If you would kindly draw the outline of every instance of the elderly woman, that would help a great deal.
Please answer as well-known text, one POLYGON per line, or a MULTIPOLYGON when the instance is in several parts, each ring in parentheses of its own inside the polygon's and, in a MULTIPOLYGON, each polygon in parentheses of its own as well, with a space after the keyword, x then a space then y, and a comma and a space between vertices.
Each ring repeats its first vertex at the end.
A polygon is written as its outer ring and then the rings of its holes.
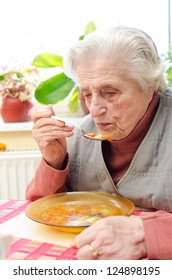
POLYGON ((33 135, 42 153, 42 159, 36 173, 35 177, 28 186, 26 196, 30 201, 43 196, 67 190, 78 191, 102 191, 123 196, 133 201, 135 205, 160 210, 153 213, 141 216, 132 216, 128 217, 116 216, 101 219, 78 235, 76 239, 78 250, 77 258, 82 259, 168 259, 172 258, 172 214, 167 212, 172 212, 172 151, 171 147, 172 139, 172 99, 171 92, 167 89, 163 75, 164 67, 157 53, 156 46, 146 33, 138 29, 122 26, 102 32, 95 32, 87 36, 75 46, 71 48, 64 61, 66 74, 76 81, 88 107, 90 114, 81 120, 81 127, 88 132, 98 132, 102 134, 112 135, 112 140, 102 142, 89 140, 81 136, 79 130, 73 131, 74 127, 65 123, 50 118, 54 113, 51 105, 41 110, 33 110, 32 117, 34 122, 33 135))

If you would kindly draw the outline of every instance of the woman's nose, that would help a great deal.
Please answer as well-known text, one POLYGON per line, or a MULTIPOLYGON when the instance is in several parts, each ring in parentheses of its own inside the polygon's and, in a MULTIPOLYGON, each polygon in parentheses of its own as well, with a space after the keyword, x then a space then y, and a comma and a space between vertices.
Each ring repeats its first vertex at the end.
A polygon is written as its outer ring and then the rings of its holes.
POLYGON ((92 98, 89 108, 90 113, 92 117, 96 117, 104 113, 106 113, 107 110, 105 106, 104 105, 104 104, 101 99, 97 98, 92 98))

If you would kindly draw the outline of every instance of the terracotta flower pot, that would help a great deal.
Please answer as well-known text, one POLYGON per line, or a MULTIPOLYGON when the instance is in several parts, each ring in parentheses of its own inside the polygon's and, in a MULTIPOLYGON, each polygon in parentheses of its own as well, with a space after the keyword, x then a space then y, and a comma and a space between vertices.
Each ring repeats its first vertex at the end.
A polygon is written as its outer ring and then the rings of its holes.
POLYGON ((8 96, 3 99, 2 99, 0 112, 1 114, 1 116, 4 122, 26 122, 31 120, 29 113, 30 109, 34 106, 33 105, 32 103, 28 101, 24 101, 22 102, 17 98, 12 98, 9 96, 8 96))

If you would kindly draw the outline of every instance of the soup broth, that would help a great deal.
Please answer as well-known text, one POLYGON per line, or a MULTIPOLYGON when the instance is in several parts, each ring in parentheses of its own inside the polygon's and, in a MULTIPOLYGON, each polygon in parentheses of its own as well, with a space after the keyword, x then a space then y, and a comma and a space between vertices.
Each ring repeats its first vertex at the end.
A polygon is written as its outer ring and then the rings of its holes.
POLYGON ((52 206, 50 206, 43 210, 41 214, 41 218, 44 222, 55 225, 62 226, 88 226, 100 219, 108 216, 121 215, 121 210, 117 207, 114 205, 109 203, 99 202, 92 201, 92 203, 89 201, 75 201, 73 202, 59 203, 59 204, 52 206))

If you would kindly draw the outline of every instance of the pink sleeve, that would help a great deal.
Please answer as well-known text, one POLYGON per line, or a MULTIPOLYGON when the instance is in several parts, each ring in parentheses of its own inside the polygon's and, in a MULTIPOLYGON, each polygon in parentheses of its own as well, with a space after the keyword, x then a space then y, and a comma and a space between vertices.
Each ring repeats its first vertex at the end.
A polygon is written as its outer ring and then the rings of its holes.
POLYGON ((145 234, 145 238, 147 247, 148 259, 161 259, 159 260, 168 259, 172 259, 172 213, 170 213, 163 211, 158 211, 153 213, 141 216, 143 223, 145 234))
POLYGON ((67 191, 67 188, 65 184, 67 180, 68 176, 68 170, 69 158, 68 156, 66 168, 63 170, 57 170, 51 167, 47 164, 43 158, 41 160, 36 172, 35 176, 29 184, 26 191, 26 199, 32 201, 37 199, 41 197, 56 193, 57 192, 62 192, 67 191))

